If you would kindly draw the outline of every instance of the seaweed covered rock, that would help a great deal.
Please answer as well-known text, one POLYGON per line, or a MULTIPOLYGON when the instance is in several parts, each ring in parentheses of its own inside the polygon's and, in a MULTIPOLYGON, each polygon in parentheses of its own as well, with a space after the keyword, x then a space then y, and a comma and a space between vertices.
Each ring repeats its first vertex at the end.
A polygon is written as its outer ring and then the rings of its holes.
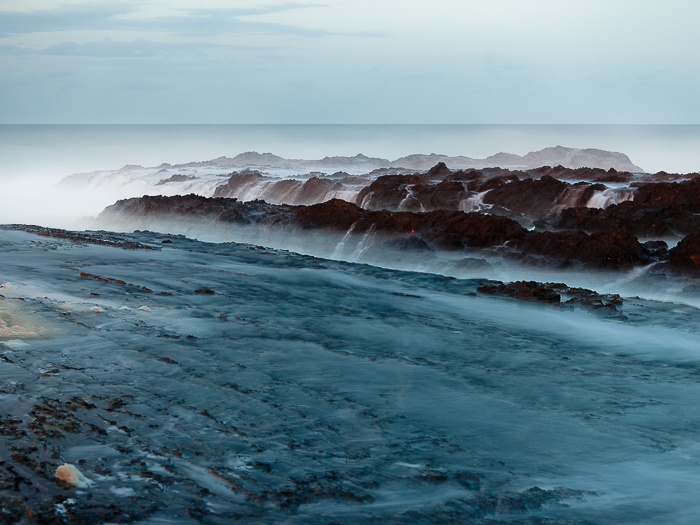
POLYGON ((569 287, 563 283, 545 283, 533 281, 520 281, 505 283, 498 281, 490 281, 477 288, 477 292, 488 295, 500 295, 520 300, 544 303, 559 306, 577 307, 607 313, 617 312, 617 307, 622 305, 623 301, 618 294, 601 294, 595 291, 583 288, 569 287))
POLYGON ((561 297, 560 290, 566 288, 565 285, 557 283, 542 283, 534 281, 519 281, 506 284, 499 281, 492 281, 477 288, 477 292, 490 295, 503 295, 520 300, 542 302, 552 304, 557 304, 561 302, 561 297))

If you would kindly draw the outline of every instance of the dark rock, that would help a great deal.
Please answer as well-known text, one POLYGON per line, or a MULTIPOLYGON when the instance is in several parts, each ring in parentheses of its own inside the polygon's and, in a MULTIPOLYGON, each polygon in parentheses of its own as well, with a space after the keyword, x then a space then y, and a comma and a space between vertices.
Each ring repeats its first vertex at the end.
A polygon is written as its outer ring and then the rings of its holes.
POLYGON ((613 168, 606 170, 599 168, 587 168, 585 167, 573 169, 563 167, 560 165, 553 168, 546 166, 533 171, 538 171, 543 174, 562 179, 584 180, 594 182, 612 182, 616 183, 625 182, 629 182, 635 175, 628 171, 618 171, 613 168))
POLYGON ((416 235, 410 235, 407 237, 392 239, 385 241, 381 246, 388 248, 408 251, 427 252, 434 252, 433 248, 426 242, 416 235))
POLYGON ((374 227, 378 233, 421 232, 424 240, 442 247, 464 248, 465 246, 484 247, 503 244, 510 239, 524 237, 527 232, 516 222, 504 217, 492 216, 476 213, 468 213, 442 210, 425 213, 377 211, 366 211, 346 201, 334 200, 324 203, 303 207, 294 207, 293 211, 301 223, 306 227, 328 228, 345 232, 354 224, 354 232, 362 233, 374 227))
POLYGON ((669 252, 669 261, 672 267, 678 270, 696 272, 700 271, 700 233, 690 233, 673 248, 669 252))
POLYGON ((511 241, 508 245, 525 254, 539 255, 564 262, 568 261, 579 262, 584 266, 595 269, 607 269, 612 270, 629 269, 636 265, 648 263, 651 259, 646 250, 633 235, 624 230, 612 232, 597 232, 589 235, 579 230, 572 232, 531 232, 523 238, 511 241))
POLYGON ((459 260, 452 266, 452 270, 455 270, 469 272, 480 272, 493 271, 493 266, 484 259, 467 257, 459 260))
POLYGON ((634 203, 640 206, 669 207, 679 207, 690 212, 696 213, 700 212, 700 176, 687 181, 682 182, 656 183, 644 184, 639 186, 635 192, 634 203))
POLYGON ((563 229, 582 229, 588 231, 607 231, 624 229, 640 237, 655 237, 673 235, 677 233, 685 234, 694 232, 700 229, 700 186, 700 177, 696 177, 689 181, 639 184, 632 201, 623 202, 605 209, 571 208, 562 211, 560 220, 554 226, 563 229))
POLYGON ((168 183, 177 182, 184 182, 198 179, 196 176, 191 176, 179 174, 174 174, 170 178, 161 180, 155 185, 164 185, 168 183))
POLYGON ((398 210, 400 206, 410 195, 410 187, 417 184, 430 184, 430 180, 422 176, 416 175, 387 175, 379 177, 368 186, 364 187, 359 193, 357 197, 356 202, 362 207, 369 210, 380 210, 384 209, 393 210, 398 210))
POLYGON ((606 313, 613 313, 624 303, 618 294, 601 294, 592 290, 581 288, 571 288, 563 283, 544 283, 532 281, 518 281, 505 284, 499 281, 490 281, 477 288, 477 292, 490 295, 501 295, 521 300, 539 302, 559 306, 582 307, 591 310, 606 313))
POLYGON ((11 224, 2 226, 7 229, 22 231, 46 237, 50 237, 70 240, 82 244, 92 244, 129 249, 159 250, 161 249, 136 242, 129 241, 113 236, 108 235, 101 232, 74 232, 65 230, 32 225, 11 224))
POLYGON ((218 186, 215 190, 214 197, 225 197, 237 195, 240 190, 244 187, 264 180, 264 177, 258 171, 244 171, 242 172, 235 172, 230 175, 230 177, 225 185, 218 186))
POLYGON ((524 215, 531 219, 536 219, 546 217, 562 208, 574 206, 584 206, 595 192, 606 188, 602 185, 593 185, 586 183, 579 183, 572 185, 546 175, 538 179, 532 179, 516 180, 509 183, 500 185, 487 193, 484 198, 485 204, 494 204, 524 215))
POLYGON ((293 203, 296 204, 311 204, 324 201, 330 192, 335 192, 344 190, 345 186, 339 182, 324 178, 312 177, 305 182, 293 203))
POLYGON ((628 231, 597 232, 590 235, 582 231, 564 232, 529 232, 515 221, 506 217, 481 213, 441 210, 426 213, 379 211, 368 211, 346 201, 335 199, 323 203, 306 206, 271 205, 263 201, 240 202, 224 198, 210 198, 191 195, 169 197, 149 196, 121 201, 103 211, 98 220, 120 217, 133 220, 143 220, 180 217, 197 218, 212 222, 330 230, 337 232, 347 232, 352 228, 352 235, 363 234, 371 230, 383 236, 415 235, 435 248, 447 250, 461 250, 465 248, 483 248, 507 246, 508 251, 538 258, 544 265, 576 265, 596 269, 626 269, 651 262, 649 252, 628 231))
MULTIPOLYGON (((303 182, 298 180, 290 179, 281 180, 274 182, 255 171, 233 172, 226 183, 216 188, 214 197, 240 197, 248 192, 252 192, 261 198, 274 203, 297 204, 311 204, 325 201, 330 193, 346 190, 346 186, 340 181, 314 176, 303 182)), ((362 177, 360 181, 366 181, 362 177)))
POLYGON ((436 180, 434 179, 442 180, 451 175, 451 172, 444 162, 440 162, 427 171, 427 175, 429 179, 436 180))
POLYGON ((566 288, 564 284, 542 283, 531 281, 521 281, 505 284, 499 281, 493 281, 477 288, 477 292, 492 295, 503 295, 521 300, 543 302, 552 304, 561 302, 561 295, 557 290, 566 288))
POLYGON ((639 207, 633 202, 628 201, 602 209, 580 208, 570 208, 562 210, 560 220, 554 224, 556 228, 565 229, 582 229, 588 231, 603 231, 626 230, 640 237, 656 237, 673 234, 669 222, 675 224, 684 214, 673 214, 663 209, 652 207, 639 207))

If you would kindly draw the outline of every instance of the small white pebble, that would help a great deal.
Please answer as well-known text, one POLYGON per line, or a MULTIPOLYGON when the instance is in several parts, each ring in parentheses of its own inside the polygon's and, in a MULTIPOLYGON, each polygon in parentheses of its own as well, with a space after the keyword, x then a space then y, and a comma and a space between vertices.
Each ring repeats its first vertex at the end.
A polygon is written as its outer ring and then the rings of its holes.
POLYGON ((130 311, 131 309, 129 307, 123 306, 119 308, 119 310, 124 311, 130 311))
POLYGON ((94 306, 90 308, 91 311, 100 313, 105 311, 104 310, 102 307, 98 306, 94 306))
POLYGON ((137 309, 140 311, 148 311, 146 312, 150 311, 150 308, 146 306, 142 306, 137 309))

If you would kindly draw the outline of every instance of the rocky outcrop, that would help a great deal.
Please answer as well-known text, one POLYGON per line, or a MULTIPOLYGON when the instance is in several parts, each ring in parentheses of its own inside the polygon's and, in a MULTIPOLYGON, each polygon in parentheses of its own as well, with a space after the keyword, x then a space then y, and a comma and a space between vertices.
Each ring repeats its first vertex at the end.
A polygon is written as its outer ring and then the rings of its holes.
MULTIPOLYGON (((424 175, 391 175, 381 176, 360 191, 355 203, 368 210, 412 211, 416 212, 436 210, 484 211, 490 214, 506 216, 520 221, 529 226, 534 221, 547 219, 554 223, 559 211, 567 208, 588 205, 593 196, 607 190, 603 184, 582 182, 571 184, 544 174, 538 178, 530 178, 528 172, 497 169, 450 172, 442 162, 424 175)), ((612 197, 604 197, 602 203, 612 202, 612 197)))
POLYGON ((604 270, 612 270, 629 269, 633 267, 651 262, 651 258, 648 251, 633 235, 626 231, 604 232, 597 232, 589 235, 581 230, 568 232, 541 232, 537 231, 529 232, 527 236, 509 242, 508 246, 523 254, 545 257, 548 265, 556 261, 563 267, 582 265, 588 268, 604 270))
POLYGON ((692 233, 679 242, 676 246, 669 251, 669 262, 674 269, 686 272, 700 272, 700 233, 692 233))
POLYGON ((547 166, 562 165, 569 169, 592 168, 603 170, 611 169, 636 173, 644 172, 641 168, 633 164, 626 154, 595 149, 582 149, 557 146, 529 153, 523 156, 505 153, 500 153, 490 156, 485 159, 475 159, 462 156, 452 157, 445 155, 425 155, 415 154, 400 158, 392 162, 391 165, 420 170, 426 170, 440 162, 453 169, 462 169, 504 166, 525 169, 531 169, 547 166))
POLYGON ((546 217, 562 208, 574 206, 585 206, 596 191, 604 190, 605 186, 598 184, 591 184, 583 182, 572 185, 546 175, 538 179, 515 180, 507 184, 501 184, 487 193, 484 198, 484 203, 497 205, 523 215, 533 220, 546 217))
POLYGON ((67 239, 80 244, 91 244, 114 247, 131 250, 160 250, 160 247, 155 247, 135 242, 127 241, 117 236, 110 235, 103 232, 77 232, 32 225, 14 224, 9 225, 3 225, 3 229, 22 231, 46 237, 50 237, 58 239, 67 239))
POLYGON ((194 176, 190 176, 181 174, 175 174, 167 179, 163 179, 159 181, 156 185, 163 185, 174 182, 184 182, 188 181, 197 180, 198 177, 194 176))
POLYGON ((326 178, 312 177, 305 181, 301 181, 292 179, 276 180, 264 176, 256 171, 233 172, 226 183, 215 188, 214 197, 227 197, 247 200, 251 197, 263 199, 274 203, 285 204, 311 204, 325 201, 346 189, 341 180, 337 180, 326 178))
MULTIPOLYGON (((412 187, 418 184, 425 185, 429 185, 431 181, 427 178, 419 175, 386 175, 379 177, 368 186, 364 187, 357 196, 356 203, 364 209, 373 210, 379 210, 383 209, 394 210, 404 209, 412 211, 419 211, 411 209, 415 207, 415 199, 411 199, 411 203, 407 202, 411 196, 412 187), (404 202, 409 207, 403 207, 404 202)), ((418 203, 418 209, 420 209, 420 203, 418 203)))
POLYGON ((527 171, 533 176, 545 175, 560 179, 571 180, 582 180, 592 182, 607 183, 622 183, 629 182, 634 179, 635 175, 629 171, 618 171, 614 168, 607 169, 588 167, 572 168, 559 165, 552 167, 545 165, 541 167, 527 171))
POLYGON ((215 190, 213 197, 229 197, 238 198, 242 190, 254 184, 262 183, 265 179, 258 171, 245 171, 241 172, 235 172, 231 174, 226 184, 218 186, 215 190))
POLYGON ((652 260, 651 252, 627 231, 587 233, 582 231, 564 232, 550 232, 528 231, 515 221, 506 217, 473 212, 438 210, 426 213, 365 210, 349 202, 337 199, 309 206, 272 205, 262 201, 241 202, 225 198, 207 198, 195 195, 170 197, 145 197, 120 201, 104 210, 98 219, 105 222, 114 221, 141 224, 150 220, 197 219, 221 224, 258 225, 307 230, 325 230, 356 235, 372 232, 388 238, 398 238, 396 249, 403 243, 407 249, 422 250, 426 248, 446 250, 462 250, 466 248, 495 248, 511 258, 529 258, 528 262, 551 266, 579 266, 596 269, 619 270, 647 263, 652 260))
POLYGON ((695 177, 690 180, 682 182, 652 183, 639 185, 635 193, 634 204, 641 206, 650 206, 666 208, 672 208, 677 207, 695 213, 700 212, 700 177, 695 177))
POLYGON ((378 211, 367 211, 351 203, 335 199, 329 202, 308 206, 289 207, 295 214, 300 225, 306 228, 324 228, 347 232, 352 227, 354 233, 363 233, 372 228, 378 233, 399 234, 421 233, 423 239, 442 249, 462 249, 466 247, 482 248, 502 244, 511 239, 518 239, 526 235, 527 231, 515 221, 504 217, 444 210, 438 210, 426 213, 378 211))
POLYGON ((695 232, 700 229, 700 189, 700 176, 687 181, 681 182, 639 184, 636 190, 633 200, 612 205, 605 209, 571 208, 562 210, 560 219, 553 224, 556 229, 582 229, 588 231, 608 231, 624 229, 640 237, 656 237, 695 232))
POLYGON ((476 289, 478 293, 490 295, 499 295, 525 301, 538 302, 559 306, 577 307, 600 312, 609 313, 616 312, 618 307, 624 303, 618 294, 601 294, 590 289, 570 287, 563 283, 544 283, 533 281, 518 281, 505 284, 500 281, 490 281, 476 289))

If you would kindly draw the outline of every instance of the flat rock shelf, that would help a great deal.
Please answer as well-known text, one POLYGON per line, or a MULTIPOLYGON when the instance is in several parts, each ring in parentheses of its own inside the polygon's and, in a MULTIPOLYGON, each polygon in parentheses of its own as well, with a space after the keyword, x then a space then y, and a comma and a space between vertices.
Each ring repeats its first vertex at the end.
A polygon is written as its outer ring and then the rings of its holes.
POLYGON ((205 243, 179 236, 150 233, 110 234, 108 242, 89 242, 79 236, 39 236, 26 231, 0 230, 0 523, 312 523, 462 523, 489 524, 698 523, 700 480, 700 311, 688 306, 622 297, 614 317, 478 293, 485 280, 464 280, 327 260, 249 245, 205 243), (74 465, 86 479, 79 487, 54 476, 63 464, 74 465))

